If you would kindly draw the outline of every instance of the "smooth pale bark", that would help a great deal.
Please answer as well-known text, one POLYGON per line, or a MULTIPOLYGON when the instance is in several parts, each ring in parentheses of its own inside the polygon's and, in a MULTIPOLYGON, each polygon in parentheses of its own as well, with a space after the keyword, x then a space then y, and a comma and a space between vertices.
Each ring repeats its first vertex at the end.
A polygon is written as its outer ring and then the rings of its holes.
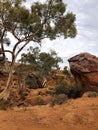
POLYGON ((5 89, 4 88, 3 92, 0 93, 0 99, 3 100, 7 101, 10 95, 13 85, 13 74, 14 64, 10 66, 9 67, 7 63, 6 66, 7 64, 7 68, 9 68, 9 73, 7 83, 5 89))
POLYGON ((47 87, 46 86, 47 81, 48 81, 46 77, 44 77, 44 81, 42 85, 43 87, 47 87))
POLYGON ((26 99, 25 98, 25 97, 24 93, 26 89, 25 86, 25 77, 23 78, 18 75, 18 81, 19 89, 18 87, 19 91, 19 94, 22 100, 26 99))

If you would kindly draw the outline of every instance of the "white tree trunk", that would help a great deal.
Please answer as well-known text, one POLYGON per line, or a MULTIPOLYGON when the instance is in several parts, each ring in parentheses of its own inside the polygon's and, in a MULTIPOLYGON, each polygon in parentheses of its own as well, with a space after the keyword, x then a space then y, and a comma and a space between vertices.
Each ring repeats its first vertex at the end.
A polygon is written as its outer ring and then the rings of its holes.
POLYGON ((0 93, 0 99, 2 100, 6 100, 4 101, 8 100, 8 99, 10 95, 11 89, 12 91, 13 81, 13 72, 14 66, 13 64, 10 68, 9 74, 6 86, 3 92, 0 93))
POLYGON ((46 87, 47 79, 48 78, 44 77, 44 81, 42 85, 44 87, 46 87))

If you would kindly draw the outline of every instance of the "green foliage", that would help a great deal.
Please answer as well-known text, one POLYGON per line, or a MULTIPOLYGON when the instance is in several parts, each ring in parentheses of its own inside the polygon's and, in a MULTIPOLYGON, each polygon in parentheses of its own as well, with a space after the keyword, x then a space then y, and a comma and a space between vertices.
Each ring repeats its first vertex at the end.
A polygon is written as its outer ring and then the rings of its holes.
MULTIPOLYGON (((25 4, 22 2, 25 2, 25 0, 0 0, 0 43, 3 56, 5 61, 6 69, 9 73, 9 78, 7 83, 7 87, 10 88, 11 84, 13 84, 12 80, 13 78, 13 71, 15 62, 17 57, 22 50, 32 41, 36 43, 41 43, 42 40, 46 38, 48 38, 51 40, 55 39, 58 37, 63 36, 64 38, 68 38, 68 37, 72 38, 76 36, 77 32, 75 23, 76 19, 76 17, 72 12, 70 13, 66 13, 66 6, 63 2, 62 0, 49 0, 43 3, 37 2, 33 2, 31 9, 26 8, 25 4), (12 57, 10 66, 8 63, 8 61, 6 61, 7 57, 8 56, 6 52, 10 53, 12 57), (9 44, 12 42, 12 47, 13 47, 10 51, 9 47, 6 51, 5 48, 5 44, 7 45, 11 45, 9 44), (11 36, 9 39, 8 35, 9 34, 16 39, 14 43, 13 41, 11 41, 11 36)), ((47 55, 49 60, 51 58, 51 63, 53 66, 51 67, 55 67, 53 63, 54 62, 50 55, 51 54, 47 55)), ((34 56, 33 58, 31 54, 28 54, 32 57, 29 59, 33 59, 34 62, 37 62, 34 56)), ((56 66, 60 59, 57 58, 55 61, 55 64, 56 66)), ((41 63, 40 65, 43 65, 43 59, 41 63)), ((50 68, 47 69, 50 70, 50 68)))
POLYGON ((98 95, 98 93, 96 92, 91 91, 90 93, 89 91, 88 97, 97 97, 98 95))
MULTIPOLYGON (((55 69, 59 69, 59 63, 63 61, 62 60, 60 57, 58 57, 56 52, 52 50, 51 49, 50 53, 42 52, 39 51, 41 50, 37 47, 34 48, 30 47, 30 49, 29 49, 27 54, 22 54, 21 58, 20 60, 22 64, 24 64, 25 64, 27 65, 23 67, 24 66, 22 65, 22 69, 21 67, 20 72, 22 72, 23 68, 27 68, 25 67, 30 66, 26 69, 28 70, 24 69, 26 71, 33 71, 31 72, 35 71, 33 72, 37 74, 35 75, 43 80, 44 78, 46 79, 54 72, 51 70, 55 69)), ((33 82, 32 79, 28 80, 27 78, 27 85, 28 83, 30 87, 31 82, 33 85, 34 80, 33 82)))
POLYGON ((6 101, 0 100, 0 110, 8 110, 6 109, 11 108, 11 106, 10 101, 6 101))
POLYGON ((0 55, 0 66, 3 66, 4 64, 4 59, 2 55, 0 55))
POLYGON ((56 95, 63 94, 64 94, 68 95, 69 93, 69 88, 65 81, 63 81, 59 82, 59 83, 55 88, 54 90, 56 95))
POLYGON ((30 89, 35 89, 44 87, 42 85, 42 84, 39 79, 35 76, 32 77, 28 76, 27 76, 25 80, 25 82, 28 86, 30 89))
POLYGON ((37 97, 36 100, 36 104, 39 105, 45 105, 44 101, 41 97, 37 97))
POLYGON ((4 58, 1 54, 0 56, 0 75, 2 75, 3 74, 4 64, 5 63, 4 58))
POLYGON ((32 88, 33 90, 33 86, 35 89, 36 83, 35 82, 37 81, 33 80, 31 79, 33 78, 27 77, 25 80, 26 83, 30 89, 32 88))
POLYGON ((67 102, 68 98, 67 95, 63 94, 58 94, 60 95, 55 95, 53 99, 50 104, 50 106, 54 106, 56 104, 60 105, 67 102))
POLYGON ((41 73, 41 75, 46 77, 50 74, 52 73, 52 69, 55 68, 57 68, 58 70, 59 66, 58 63, 62 62, 62 59, 59 57, 58 57, 56 52, 55 51, 51 51, 50 53, 42 52, 41 54, 40 52, 38 65, 41 71, 40 75, 41 73))
POLYGON ((82 86, 79 84, 75 84, 77 83, 73 84, 71 85, 73 86, 69 86, 69 90, 68 97, 71 98, 77 98, 82 96, 82 86))
MULTIPOLYGON (((5 1, 0 1, 0 21, 2 28, 3 26, 6 28, 5 33, 5 35, 7 31, 9 32, 18 40, 22 38, 22 41, 24 38, 24 41, 35 41, 39 42, 44 38, 50 38, 51 40, 62 35, 66 38, 69 37, 73 38, 74 37, 76 36, 77 32, 75 25, 76 16, 71 12, 72 13, 65 13, 66 11, 66 6, 63 2, 62 0, 58 1, 59 0, 49 0, 44 3, 36 2, 33 3, 31 7, 31 10, 28 9, 24 6, 21 4, 26 1, 24 0, 14 0, 14 2, 9 0, 3 0, 5 1), (54 26, 52 28, 51 23, 52 22, 54 26)), ((7 37, 6 35, 5 38, 7 37)), ((2 34, 2 31, 1 32, 2 34)))
POLYGON ((76 98, 81 97, 82 93, 82 88, 80 84, 76 84, 75 81, 72 85, 68 86, 70 85, 67 85, 66 81, 62 80, 64 81, 59 82, 58 86, 55 87, 54 92, 56 95, 63 94, 67 95, 69 98, 76 98))
POLYGON ((41 50, 37 47, 34 48, 30 46, 29 50, 28 48, 28 53, 27 54, 23 53, 21 56, 21 59, 19 61, 24 64, 30 64, 28 65, 33 64, 34 65, 35 63, 35 66, 38 59, 40 51, 41 50))
POLYGON ((71 75, 69 71, 68 70, 67 66, 65 66, 63 70, 63 73, 66 77, 66 79, 70 79, 71 77, 71 75))

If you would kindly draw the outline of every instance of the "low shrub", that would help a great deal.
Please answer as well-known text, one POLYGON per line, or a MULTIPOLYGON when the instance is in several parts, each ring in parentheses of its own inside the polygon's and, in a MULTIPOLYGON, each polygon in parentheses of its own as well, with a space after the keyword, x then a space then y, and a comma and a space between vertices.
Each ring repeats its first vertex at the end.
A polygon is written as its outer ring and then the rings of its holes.
POLYGON ((42 88, 43 87, 41 83, 38 79, 39 78, 33 77, 28 77, 30 76, 26 77, 25 82, 28 86, 29 89, 35 89, 42 88))
POLYGON ((47 94, 51 95, 52 97, 55 93, 53 89, 51 90, 47 90, 46 93, 47 94))
POLYGON ((30 89, 35 89, 36 87, 36 81, 31 78, 32 77, 27 77, 26 79, 26 83, 30 89))
POLYGON ((75 84, 77 83, 73 84, 73 85, 69 87, 69 91, 68 96, 70 98, 77 98, 82 96, 82 86, 79 84, 75 84))
POLYGON ((89 91, 88 97, 97 97, 98 95, 98 93, 96 92, 91 91, 90 93, 89 91))
POLYGON ((56 104, 60 105, 67 102, 68 98, 68 96, 64 94, 58 94, 60 95, 55 95, 53 99, 50 104, 50 106, 54 106, 56 104))
POLYGON ((6 109, 11 108, 11 106, 10 101, 6 101, 0 100, 0 110, 8 110, 6 109))
POLYGON ((69 99, 70 98, 77 98, 82 96, 82 86, 80 84, 76 84, 75 82, 70 86, 67 85, 66 82, 62 81, 64 82, 59 83, 59 85, 55 87, 54 92, 56 95, 63 94, 67 95, 69 99))
POLYGON ((58 86, 55 87, 54 92, 56 95, 63 94, 64 94, 68 95, 69 91, 69 87, 67 86, 66 82, 62 81, 64 82, 60 82, 58 86))
POLYGON ((45 105, 44 101, 41 97, 37 97, 36 100, 36 104, 39 105, 45 105))

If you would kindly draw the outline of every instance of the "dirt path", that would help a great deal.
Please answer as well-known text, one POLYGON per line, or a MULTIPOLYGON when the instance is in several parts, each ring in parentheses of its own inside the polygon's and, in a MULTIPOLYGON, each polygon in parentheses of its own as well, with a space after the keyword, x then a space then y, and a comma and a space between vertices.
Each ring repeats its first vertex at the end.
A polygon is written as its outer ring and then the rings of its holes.
POLYGON ((51 107, 47 106, 38 106, 26 108, 15 108, 11 110, 4 110, 6 111, 0 110, 0 130, 98 130, 98 98, 79 98, 81 99, 72 100, 65 104, 64 105, 51 107))

